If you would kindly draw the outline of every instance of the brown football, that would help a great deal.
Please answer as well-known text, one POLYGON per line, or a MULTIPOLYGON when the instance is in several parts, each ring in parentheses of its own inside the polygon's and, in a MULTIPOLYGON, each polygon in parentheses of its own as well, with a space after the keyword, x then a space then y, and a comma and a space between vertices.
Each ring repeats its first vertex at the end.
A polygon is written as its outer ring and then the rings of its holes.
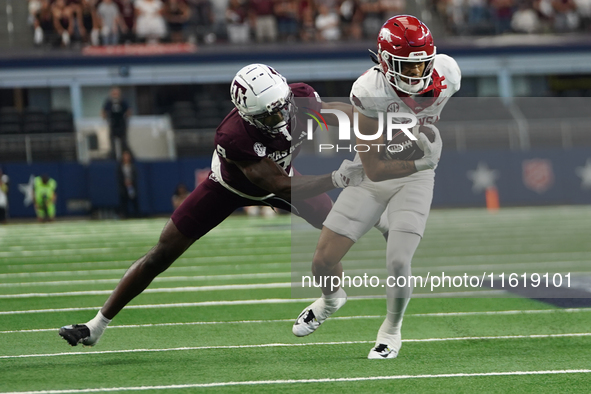
MULTIPOLYGON (((403 131, 399 130, 388 143, 386 149, 386 157, 390 159, 399 160, 416 160, 423 157, 424 153, 418 146, 416 141, 411 140, 403 131)), ((432 143, 435 139, 435 133, 431 128, 423 126, 419 126, 419 132, 425 134, 432 143)))

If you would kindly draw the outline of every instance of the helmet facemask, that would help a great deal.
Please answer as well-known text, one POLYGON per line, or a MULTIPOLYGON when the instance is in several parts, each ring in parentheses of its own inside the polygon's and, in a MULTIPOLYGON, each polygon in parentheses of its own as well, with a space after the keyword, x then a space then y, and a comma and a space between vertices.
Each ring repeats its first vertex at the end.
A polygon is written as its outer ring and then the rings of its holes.
POLYGON ((293 101, 293 94, 290 90, 287 96, 267 105, 265 112, 254 115, 248 115, 240 113, 243 118, 256 127, 274 137, 279 134, 283 135, 290 142, 292 138, 288 130, 288 126, 296 111, 296 107, 293 101))
POLYGON ((379 50, 378 55, 384 72, 390 84, 394 86, 397 90, 410 95, 418 94, 429 86, 433 70, 433 63, 435 55, 435 49, 432 55, 428 55, 424 52, 412 52, 409 57, 404 57, 396 56, 384 50, 379 50), (415 77, 407 76, 402 73, 404 63, 425 63, 425 67, 421 76, 415 77))

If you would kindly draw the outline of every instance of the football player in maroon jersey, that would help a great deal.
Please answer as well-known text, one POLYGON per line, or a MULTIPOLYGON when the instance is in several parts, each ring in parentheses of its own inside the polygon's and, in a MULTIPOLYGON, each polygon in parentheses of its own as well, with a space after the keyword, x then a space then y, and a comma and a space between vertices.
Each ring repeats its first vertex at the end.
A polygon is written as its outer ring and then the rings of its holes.
MULTIPOLYGON (((267 205, 286 210, 291 210, 317 228, 321 227, 332 206, 332 201, 325 192, 333 189, 359 184, 363 178, 362 165, 345 160, 339 169, 328 174, 313 176, 300 175, 291 165, 307 135, 304 118, 297 122, 294 99, 306 100, 306 106, 313 110, 334 109, 351 112, 352 106, 342 103, 323 103, 312 87, 302 83, 288 85, 285 79, 271 67, 260 64, 252 64, 240 70, 231 83, 231 97, 235 107, 218 126, 215 137, 216 146, 208 179, 200 184, 175 211, 165 226, 157 243, 150 251, 131 266, 96 316, 87 323, 65 326, 58 332, 72 347, 80 343, 91 347, 97 342, 110 322, 130 301, 144 290, 156 276, 164 271, 196 241, 224 220, 238 208, 253 205, 267 205)), ((326 117, 327 121, 337 123, 337 119, 326 117)))

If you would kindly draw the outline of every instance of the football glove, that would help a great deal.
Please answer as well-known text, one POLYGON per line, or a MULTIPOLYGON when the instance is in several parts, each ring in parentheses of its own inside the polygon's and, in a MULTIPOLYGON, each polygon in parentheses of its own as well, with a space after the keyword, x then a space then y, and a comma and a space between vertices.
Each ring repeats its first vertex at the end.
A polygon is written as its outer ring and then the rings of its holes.
POLYGON ((442 147, 442 142, 440 134, 436 127, 432 126, 431 128, 435 134, 435 138, 434 142, 430 142, 427 136, 423 133, 419 133, 417 144, 424 152, 424 156, 420 159, 414 161, 417 171, 421 171, 431 169, 435 169, 437 166, 441 155, 442 147))
POLYGON ((344 188, 348 186, 356 186, 360 184, 363 180, 364 175, 364 171, 361 162, 357 163, 349 160, 344 160, 337 171, 333 171, 332 175, 332 179, 333 185, 337 188, 344 188))

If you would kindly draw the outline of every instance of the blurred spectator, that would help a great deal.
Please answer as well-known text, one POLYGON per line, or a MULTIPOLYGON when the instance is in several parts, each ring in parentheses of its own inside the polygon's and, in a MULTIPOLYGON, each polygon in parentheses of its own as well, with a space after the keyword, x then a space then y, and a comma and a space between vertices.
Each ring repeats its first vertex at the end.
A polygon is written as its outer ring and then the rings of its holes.
POLYGON ((274 11, 276 16, 279 38, 284 41, 295 41, 298 34, 298 0, 276 0, 274 11))
POLYGON ((573 31, 577 29, 579 23, 579 19, 578 15, 576 11, 576 5, 574 0, 553 0, 552 4, 554 11, 554 30, 557 32, 566 32, 573 31))
POLYGON ((491 8, 492 18, 495 28, 496 34, 501 34, 509 32, 511 28, 511 22, 513 14, 513 6, 514 8, 513 0, 491 0, 491 8))
POLYGON ((42 4, 42 0, 28 0, 28 9, 29 13, 28 20, 29 25, 34 25, 35 19, 35 17, 37 13, 41 8, 42 4))
POLYGON ((57 182, 46 174, 34 178, 34 207, 38 221, 42 222, 53 221, 56 214, 55 203, 57 199, 57 195, 56 191, 57 187, 57 182))
POLYGON ((464 0, 447 0, 446 14, 448 27, 453 34, 461 34, 465 33, 465 28, 467 27, 465 21, 465 13, 464 0))
POLYGON ((131 116, 131 109, 126 101, 122 97, 120 88, 116 87, 111 89, 110 96, 105 102, 102 111, 102 115, 103 119, 108 120, 110 129, 111 149, 111 157, 119 160, 123 151, 129 151, 129 148, 127 140, 127 129, 129 117, 131 116))
POLYGON ((275 42, 278 36, 277 21, 274 12, 274 4, 273 0, 250 0, 249 5, 249 12, 251 20, 251 24, 254 26, 256 39, 258 43, 266 41, 275 42))
POLYGON ((162 15, 163 11, 163 3, 159 0, 136 0, 134 4, 136 12, 136 20, 135 27, 137 37, 150 43, 157 43, 166 36, 166 28, 165 21, 162 15))
POLYGON ((67 6, 65 0, 55 0, 52 6, 54 28, 57 33, 61 39, 61 46, 69 46, 71 42, 71 38, 74 33, 74 15, 72 7, 67 6))
POLYGON ((118 169, 118 174, 120 198, 120 215, 122 218, 135 217, 139 217, 139 209, 137 189, 137 170, 131 152, 125 149, 122 153, 121 160, 118 169))
POLYGON ((591 31, 591 0, 574 0, 577 8, 578 13, 580 17, 580 26, 583 31, 587 32, 591 31))
POLYGON ((104 0, 98 5, 97 14, 100 21, 102 41, 103 45, 117 45, 119 42, 119 34, 120 30, 124 31, 126 27, 120 14, 119 7, 111 0, 104 0))
POLYGON ((192 33, 191 34, 190 41, 194 43, 201 42, 208 44, 213 44, 217 39, 214 29, 215 20, 212 2, 209 0, 187 0, 191 10, 190 24, 192 33))
POLYGON ((386 20, 387 19, 393 16, 403 14, 406 7, 406 0, 380 0, 381 10, 386 20))
POLYGON ((100 34, 99 30, 100 22, 96 13, 96 6, 95 4, 97 0, 82 0, 77 15, 77 21, 80 34, 83 42, 93 45, 99 45, 99 36, 100 34))
POLYGON ((135 8, 132 0, 119 0, 120 11, 125 27, 122 31, 122 35, 121 40, 124 43, 135 42, 135 8))
POLYGON ((321 4, 318 9, 319 13, 316 18, 315 23, 316 28, 318 33, 318 40, 323 41, 335 41, 340 39, 341 33, 339 23, 340 22, 339 17, 335 11, 330 9, 327 5, 321 4))
POLYGON ((184 41, 184 29, 191 15, 191 11, 188 5, 181 0, 169 0, 165 3, 163 15, 167 23, 171 41, 177 43, 184 41))
POLYGON ((468 0, 468 22, 469 26, 473 28, 479 26, 484 25, 488 18, 487 5, 487 0, 468 0))
POLYGON ((379 0, 360 0, 360 6, 364 16, 363 23, 363 32, 365 37, 374 37, 377 35, 385 21, 385 19, 382 13, 382 8, 379 0))
POLYGON ((49 0, 41 0, 41 6, 35 15, 34 26, 34 41, 36 45, 40 45, 44 43, 49 43, 53 45, 60 44, 59 38, 55 31, 53 13, 49 0))
POLYGON ((190 193, 187 188, 185 184, 181 183, 179 184, 178 184, 172 197, 172 202, 173 210, 176 210, 189 195, 190 193))
POLYGON ((520 4, 519 8, 513 15, 511 22, 511 26, 514 31, 520 33, 526 33, 530 34, 534 33, 539 32, 541 27, 539 18, 537 13, 528 3, 524 2, 520 4))
POLYGON ((230 0, 228 7, 225 12, 225 16, 228 38, 231 43, 248 43, 250 40, 250 27, 248 23, 247 12, 247 8, 241 0, 230 0))
POLYGON ((534 0, 533 5, 534 10, 537 12, 541 24, 541 28, 543 32, 550 32, 552 28, 554 13, 552 5, 552 0, 534 0))
POLYGON ((342 30, 344 34, 345 38, 357 40, 361 39, 363 35, 363 30, 362 26, 363 20, 363 15, 358 0, 343 0, 339 8, 342 30))
POLYGON ((302 10, 300 28, 300 37, 301 41, 306 42, 311 42, 316 40, 315 16, 312 7, 307 7, 302 10))
POLYGON ((0 224, 5 223, 7 219, 8 215, 8 197, 9 177, 5 174, 3 172, 2 168, 0 168, 0 224))

